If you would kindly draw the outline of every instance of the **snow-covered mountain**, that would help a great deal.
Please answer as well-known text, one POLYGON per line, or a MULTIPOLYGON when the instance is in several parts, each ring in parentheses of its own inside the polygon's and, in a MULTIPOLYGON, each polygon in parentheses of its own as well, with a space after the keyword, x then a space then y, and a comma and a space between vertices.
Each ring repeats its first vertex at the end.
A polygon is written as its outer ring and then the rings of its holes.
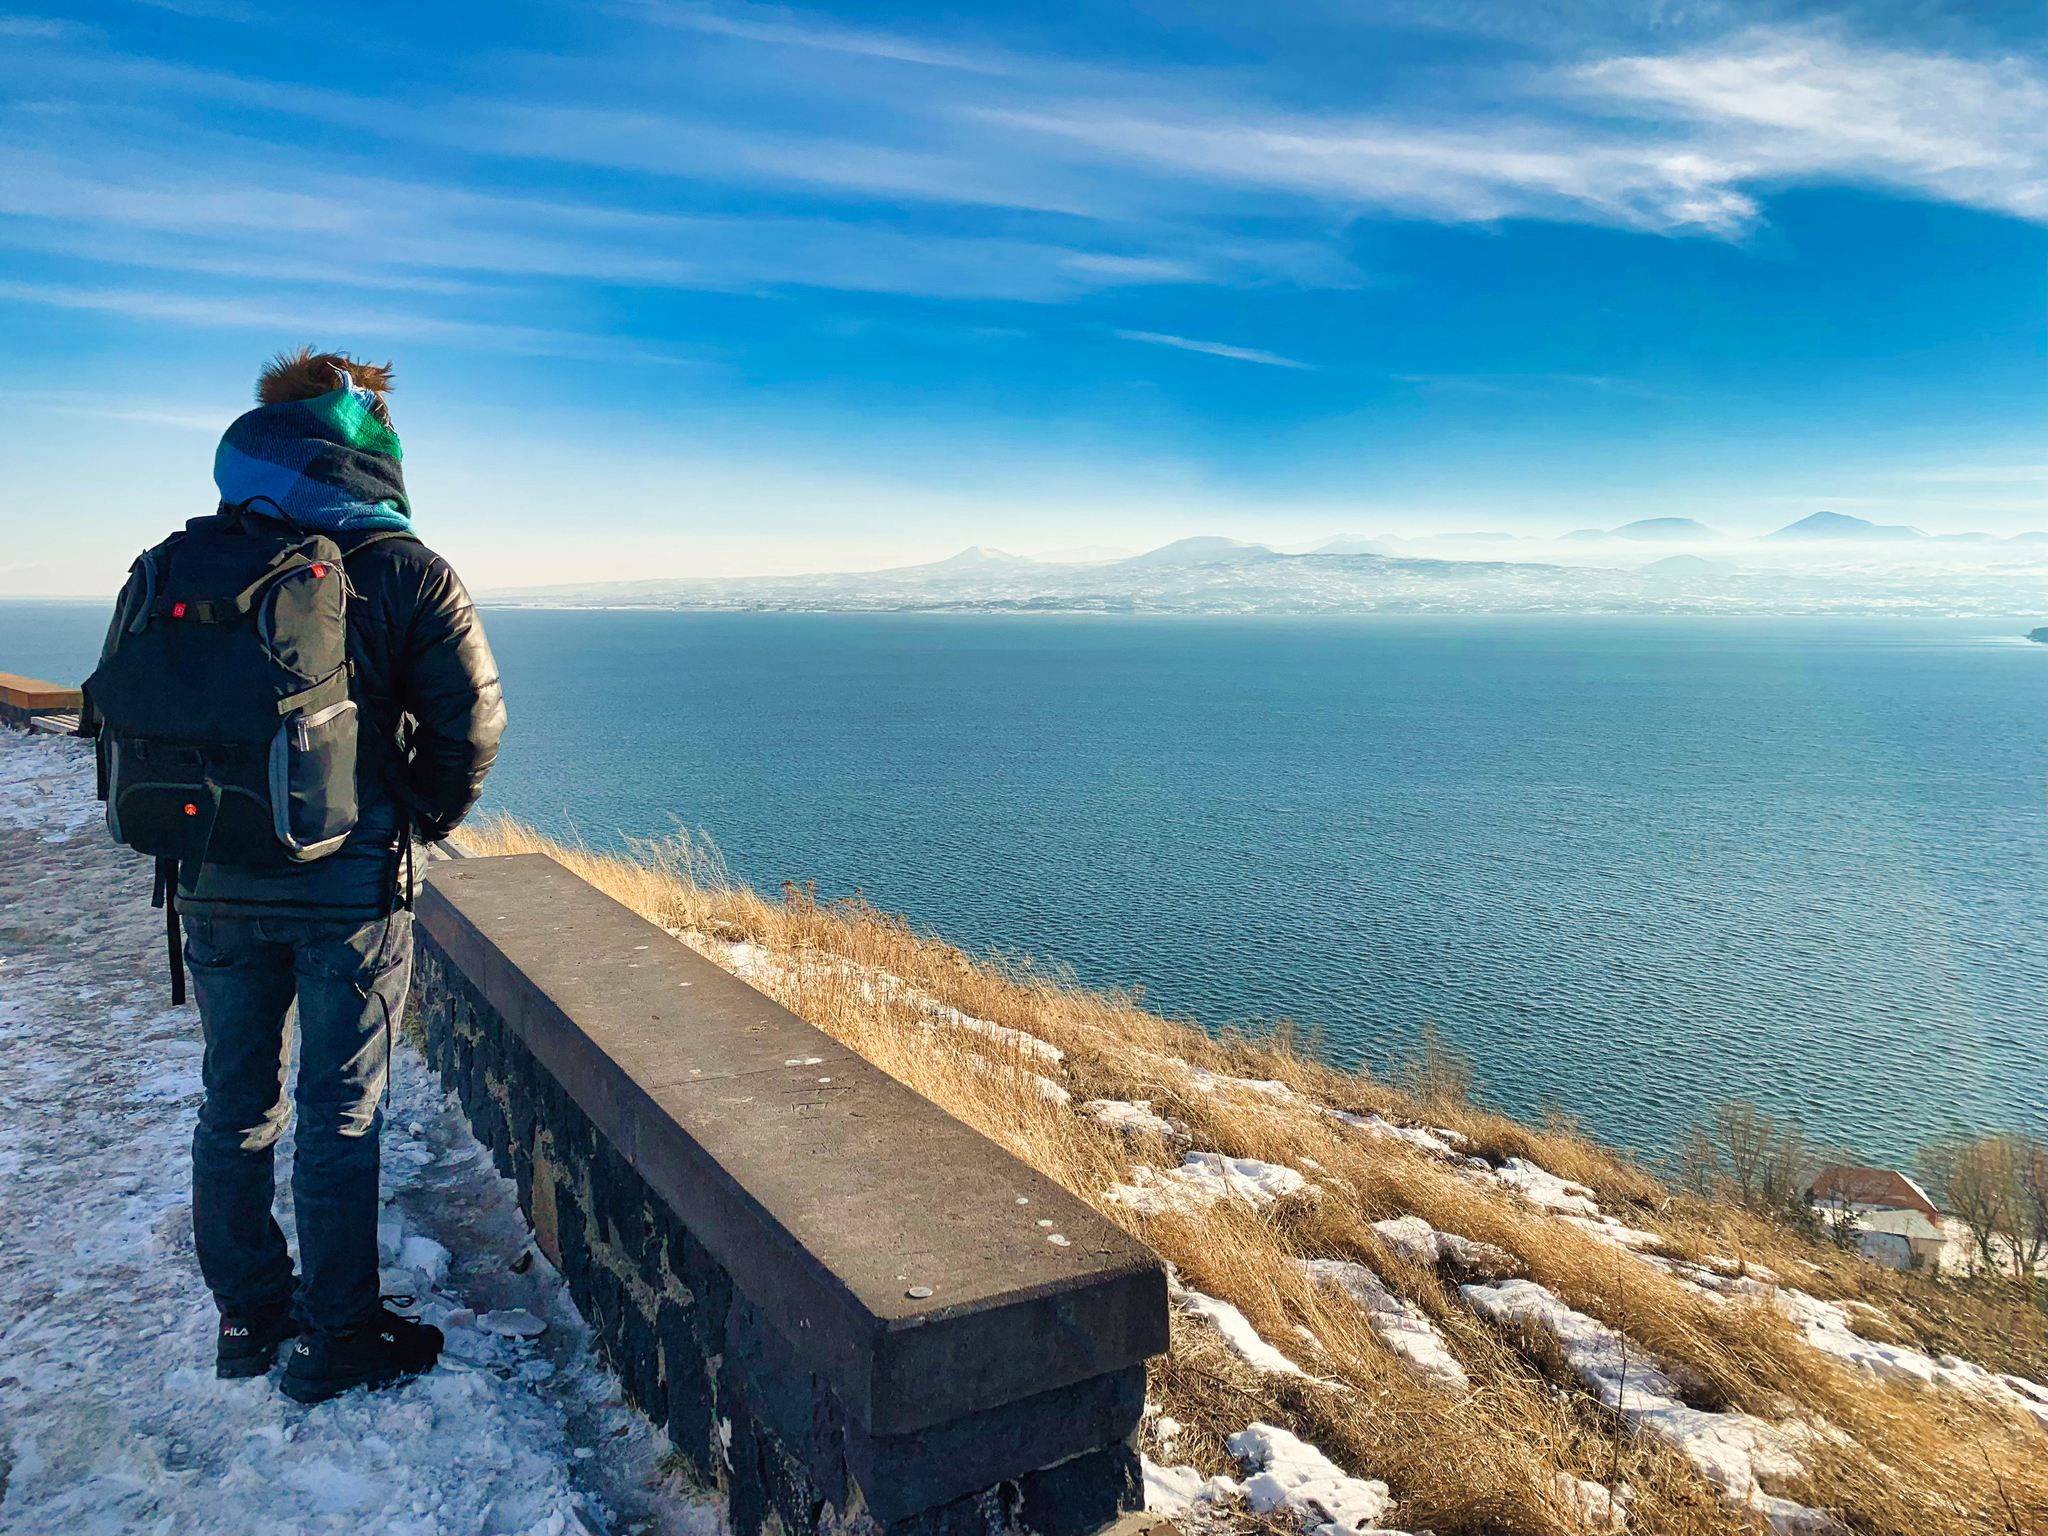
POLYGON ((1881 543, 1877 550, 1849 540, 1814 555, 1804 543, 1731 540, 1687 519, 1660 519, 1702 530, 1601 533, 1598 541, 1511 540, 1507 549, 1523 559, 1433 558, 1428 541, 1339 537, 1298 554, 1221 536, 1193 536, 1117 561, 1045 562, 974 546, 934 563, 866 572, 601 582, 484 592, 480 599, 496 606, 598 607, 634 606, 702 610, 833 611, 1075 611, 1199 613, 1528 612, 1914 613, 1955 616, 2028 614, 2039 610, 2048 587, 2048 541, 1881 543), (1644 565, 1643 541, 1689 547, 1644 565))

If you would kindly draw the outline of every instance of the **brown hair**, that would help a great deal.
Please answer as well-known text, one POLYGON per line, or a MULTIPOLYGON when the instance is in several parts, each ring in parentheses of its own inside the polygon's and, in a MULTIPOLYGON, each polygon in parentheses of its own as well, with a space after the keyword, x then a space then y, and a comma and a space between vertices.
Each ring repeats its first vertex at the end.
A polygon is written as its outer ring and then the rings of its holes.
POLYGON ((392 386, 392 365, 357 361, 345 354, 334 352, 316 352, 309 346, 302 346, 295 351, 278 353, 263 369, 256 383, 256 398, 260 404, 272 404, 312 398, 333 392, 338 386, 338 374, 346 374, 356 386, 371 391, 376 396, 370 410, 384 424, 390 425, 383 396, 392 386))

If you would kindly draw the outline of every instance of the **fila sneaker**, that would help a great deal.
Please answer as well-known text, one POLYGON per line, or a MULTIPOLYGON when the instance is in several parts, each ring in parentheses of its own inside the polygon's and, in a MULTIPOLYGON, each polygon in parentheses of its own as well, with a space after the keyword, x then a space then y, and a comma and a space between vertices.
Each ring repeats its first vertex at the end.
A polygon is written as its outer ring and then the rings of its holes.
POLYGON ((266 1373, 274 1363, 280 1343, 301 1333, 302 1326, 289 1299, 239 1315, 222 1313, 217 1340, 216 1371, 218 1379, 243 1379, 266 1373))
POLYGON ((308 1330, 294 1346, 279 1385, 284 1394, 302 1404, 320 1403, 359 1386, 373 1389, 397 1384, 432 1369, 444 1341, 439 1330, 380 1308, 365 1315, 347 1329, 330 1332, 308 1330))

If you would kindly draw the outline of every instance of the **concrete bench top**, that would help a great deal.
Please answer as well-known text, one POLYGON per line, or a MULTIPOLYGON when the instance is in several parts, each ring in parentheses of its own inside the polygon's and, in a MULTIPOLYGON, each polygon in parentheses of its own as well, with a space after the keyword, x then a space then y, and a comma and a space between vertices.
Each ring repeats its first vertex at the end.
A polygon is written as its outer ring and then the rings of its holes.
POLYGON ((1131 1366, 1168 1347, 1164 1267, 1146 1247, 1026 1164, 542 854, 437 863, 417 904, 417 920, 610 1141, 874 1435, 902 1434, 1131 1366))
POLYGON ((0 671, 0 703, 19 709, 39 712, 76 711, 82 707, 82 693, 77 687, 69 688, 35 679, 0 671))

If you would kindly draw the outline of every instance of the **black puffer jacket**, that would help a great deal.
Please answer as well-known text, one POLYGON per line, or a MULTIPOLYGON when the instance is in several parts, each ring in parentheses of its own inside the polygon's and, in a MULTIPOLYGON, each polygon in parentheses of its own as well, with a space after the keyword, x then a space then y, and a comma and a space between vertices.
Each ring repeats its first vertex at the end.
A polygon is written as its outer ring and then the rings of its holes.
POLYGON ((183 912, 206 917, 288 917, 360 922, 387 915, 402 898, 405 828, 428 840, 445 837, 474 806, 497 750, 506 718, 495 664, 478 615, 460 579, 443 559, 412 538, 366 541, 365 533, 328 534, 339 545, 356 597, 348 605, 349 653, 356 669, 352 692, 362 716, 357 771, 360 821, 344 847, 318 862, 276 868, 210 864, 184 866, 177 905, 183 912))

